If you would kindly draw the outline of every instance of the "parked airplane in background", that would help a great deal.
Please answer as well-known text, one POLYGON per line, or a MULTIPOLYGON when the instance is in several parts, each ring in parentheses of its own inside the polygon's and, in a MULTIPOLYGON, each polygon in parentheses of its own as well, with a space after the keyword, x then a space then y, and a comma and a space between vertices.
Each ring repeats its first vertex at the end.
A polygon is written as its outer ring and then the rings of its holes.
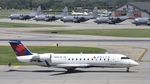
POLYGON ((36 16, 37 15, 41 15, 42 14, 40 5, 37 9, 38 10, 34 13, 26 14, 12 14, 8 17, 12 20, 28 20, 36 16))
POLYGON ((150 26, 150 18, 148 17, 143 17, 141 18, 135 18, 135 19, 132 23, 136 25, 136 26, 141 25, 146 25, 150 26))
POLYGON ((25 14, 12 14, 8 17, 12 20, 28 20, 32 18, 33 18, 33 16, 25 14))
POLYGON ((92 15, 84 16, 85 15, 75 16, 70 15, 68 16, 63 16, 65 17, 61 18, 61 21, 66 22, 71 22, 78 23, 87 21, 91 19, 95 19, 96 18, 98 14, 97 13, 97 7, 95 7, 92 13, 92 15))
POLYGON ((121 16, 119 17, 99 17, 95 19, 97 20, 93 21, 98 24, 106 23, 111 24, 121 23, 122 22, 130 18, 127 16, 121 16))
POLYGON ((61 54, 47 53, 41 54, 33 53, 18 40, 10 40, 9 42, 12 48, 17 56, 17 59, 21 62, 30 63, 28 64, 33 64, 46 67, 54 67, 67 69, 68 72, 71 72, 77 68, 86 68, 95 67, 99 67, 106 68, 104 67, 113 68, 126 68, 126 71, 129 72, 129 68, 138 65, 138 63, 132 60, 128 57, 124 55, 118 54, 61 54))
POLYGON ((132 17, 132 11, 129 9, 128 8, 126 16, 121 16, 115 17, 117 16, 112 16, 111 12, 110 15, 105 17, 99 17, 95 19, 97 20, 93 21, 98 24, 106 23, 107 24, 113 24, 120 23, 130 18, 131 15, 132 17))
POLYGON ((63 16, 67 16, 68 14, 68 8, 66 6, 63 10, 63 12, 59 15, 46 15, 42 14, 40 15, 36 15, 34 18, 34 20, 39 21, 55 21, 62 18, 63 16))
POLYGON ((22 18, 20 14, 12 14, 8 17, 12 20, 16 19, 17 20, 21 20, 21 18, 22 18))

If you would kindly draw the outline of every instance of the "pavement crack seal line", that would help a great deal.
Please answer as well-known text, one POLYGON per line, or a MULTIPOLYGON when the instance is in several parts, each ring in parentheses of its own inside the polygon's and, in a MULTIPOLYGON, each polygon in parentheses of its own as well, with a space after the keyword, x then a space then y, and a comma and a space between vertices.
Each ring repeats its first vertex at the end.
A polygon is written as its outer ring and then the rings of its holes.
POLYGON ((137 61, 141 62, 141 61, 145 54, 148 50, 149 49, 144 48, 143 47, 144 51, 138 59, 137 61))

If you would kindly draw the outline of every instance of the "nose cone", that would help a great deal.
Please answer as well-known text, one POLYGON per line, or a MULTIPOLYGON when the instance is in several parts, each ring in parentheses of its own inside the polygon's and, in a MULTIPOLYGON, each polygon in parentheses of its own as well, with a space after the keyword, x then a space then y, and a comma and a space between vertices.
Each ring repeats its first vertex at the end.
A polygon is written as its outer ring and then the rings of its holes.
POLYGON ((132 60, 131 63, 132 66, 137 66, 140 65, 136 62, 132 60))

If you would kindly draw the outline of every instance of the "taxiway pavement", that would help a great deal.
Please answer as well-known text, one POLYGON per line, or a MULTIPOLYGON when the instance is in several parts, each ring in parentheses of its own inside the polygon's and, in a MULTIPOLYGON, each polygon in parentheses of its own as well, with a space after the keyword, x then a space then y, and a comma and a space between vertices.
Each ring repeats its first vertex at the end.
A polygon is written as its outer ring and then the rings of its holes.
POLYGON ((0 83, 3 84, 149 84, 150 80, 150 70, 149 62, 141 62, 139 66, 131 68, 131 71, 129 72, 125 72, 125 69, 121 69, 103 68, 105 69, 99 68, 80 69, 78 69, 73 73, 66 73, 64 69, 50 68, 44 68, 36 66, 16 66, 11 68, 11 70, 6 66, 0 66, 0 83))

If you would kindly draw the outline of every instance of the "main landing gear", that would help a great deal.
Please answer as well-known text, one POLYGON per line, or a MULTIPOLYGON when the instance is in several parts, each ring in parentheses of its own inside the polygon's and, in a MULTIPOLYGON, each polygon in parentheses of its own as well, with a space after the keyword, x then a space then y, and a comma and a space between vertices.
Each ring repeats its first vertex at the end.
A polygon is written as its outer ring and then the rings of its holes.
POLYGON ((69 68, 68 67, 67 72, 74 72, 75 70, 75 68, 69 68))
POLYGON ((129 72, 129 69, 131 68, 127 67, 126 72, 129 72))

